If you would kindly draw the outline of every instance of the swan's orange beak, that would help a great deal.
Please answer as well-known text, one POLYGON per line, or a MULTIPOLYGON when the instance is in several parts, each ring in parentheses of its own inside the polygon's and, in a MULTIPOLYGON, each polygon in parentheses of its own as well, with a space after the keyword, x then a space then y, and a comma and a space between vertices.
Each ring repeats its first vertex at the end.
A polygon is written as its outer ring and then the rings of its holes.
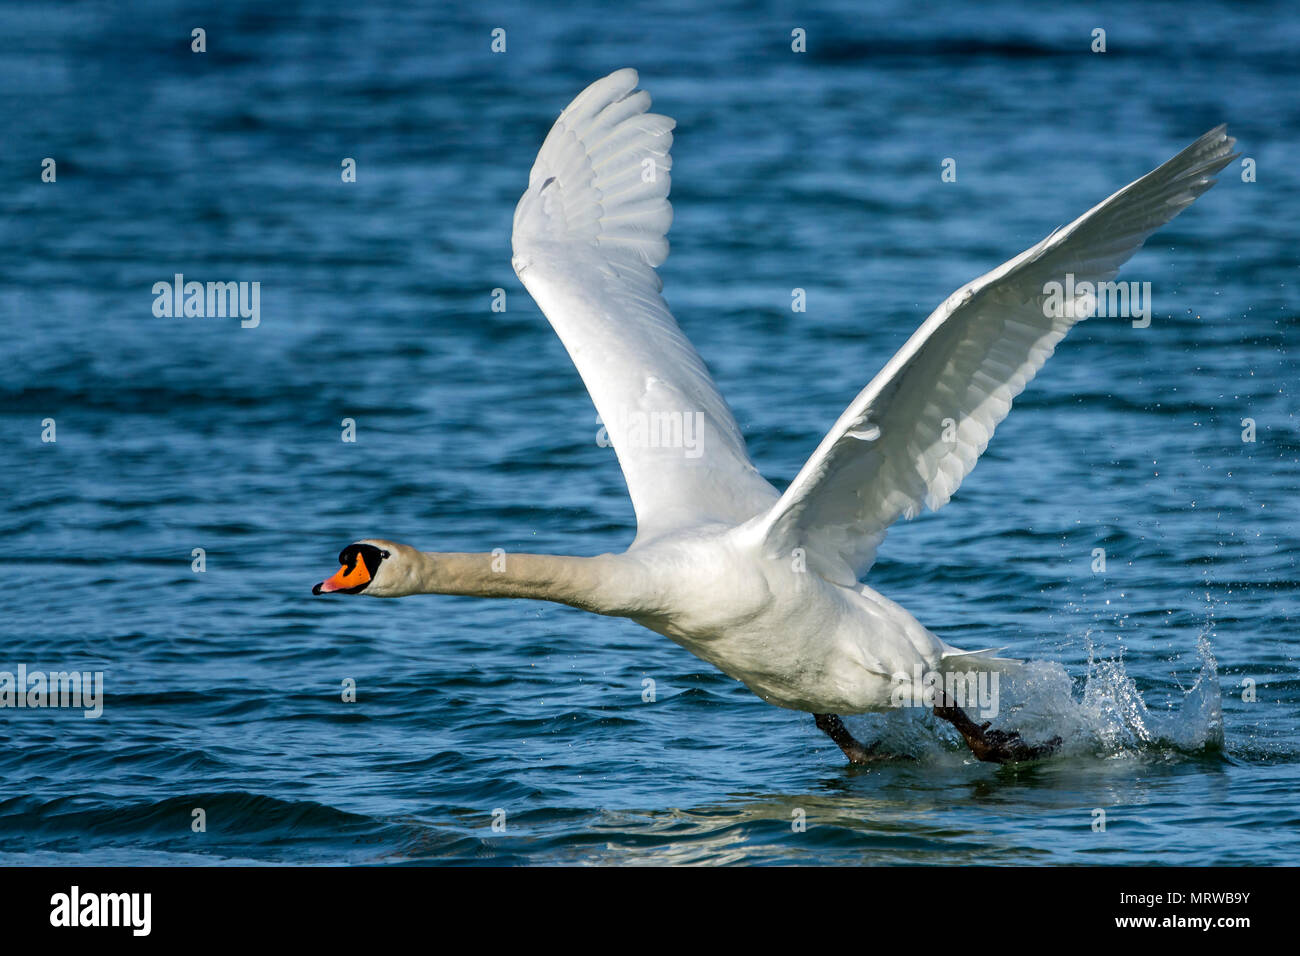
POLYGON ((368 583, 371 579, 371 575, 364 560, 357 555, 351 568, 343 566, 331 577, 313 587, 313 594, 317 594, 348 590, 361 587, 368 583))

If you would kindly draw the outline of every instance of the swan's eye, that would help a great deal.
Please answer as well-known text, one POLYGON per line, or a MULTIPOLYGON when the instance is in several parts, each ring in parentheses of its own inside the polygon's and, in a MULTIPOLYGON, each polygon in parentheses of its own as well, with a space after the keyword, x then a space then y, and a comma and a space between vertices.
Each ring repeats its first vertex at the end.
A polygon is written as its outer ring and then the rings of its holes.
POLYGON ((382 558, 386 559, 390 557, 390 552, 381 549, 380 554, 382 558))

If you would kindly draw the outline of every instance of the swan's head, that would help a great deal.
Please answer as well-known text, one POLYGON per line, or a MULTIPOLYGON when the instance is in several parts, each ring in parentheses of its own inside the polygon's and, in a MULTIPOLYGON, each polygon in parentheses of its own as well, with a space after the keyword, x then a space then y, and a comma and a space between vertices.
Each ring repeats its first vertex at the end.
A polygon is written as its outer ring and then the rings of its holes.
POLYGON ((412 549, 405 546, 377 539, 368 539, 348 545, 339 555, 340 569, 331 577, 313 586, 312 593, 317 595, 336 592, 353 594, 364 593, 372 596, 389 597, 409 593, 402 585, 406 582, 410 568, 409 553, 412 549))

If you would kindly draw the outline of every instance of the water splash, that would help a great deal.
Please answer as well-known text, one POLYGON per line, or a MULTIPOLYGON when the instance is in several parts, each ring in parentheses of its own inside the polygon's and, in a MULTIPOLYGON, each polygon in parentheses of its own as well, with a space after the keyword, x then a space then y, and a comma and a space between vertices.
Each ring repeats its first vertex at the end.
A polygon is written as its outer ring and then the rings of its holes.
POLYGON ((1003 709, 996 726, 1018 730, 1029 740, 1040 740, 1060 735, 1065 753, 1106 756, 1171 749, 1184 752, 1203 752, 1224 748, 1222 704, 1216 663, 1207 633, 1199 636, 1196 651, 1201 666, 1191 687, 1161 710, 1149 706, 1136 682, 1127 674, 1122 651, 1117 657, 1100 659, 1090 639, 1086 672, 1076 684, 1061 663, 1032 660, 1007 677, 1002 688, 1003 709))
MULTIPOLYGON (((1060 662, 1032 660, 999 674, 999 712, 992 722, 994 729, 1018 731, 1030 744, 1061 737, 1061 755, 1080 757, 1090 755, 1104 758, 1164 752, 1191 754, 1222 750, 1224 746, 1222 703, 1215 659, 1208 631, 1199 636, 1197 646, 1198 671, 1191 687, 1161 709, 1148 704, 1138 684, 1127 673, 1122 650, 1117 657, 1100 658, 1089 634, 1087 670, 1076 681, 1060 662)), ((883 749, 924 759, 952 749, 957 738, 947 725, 926 713, 918 720, 915 708, 871 718, 865 739, 878 740, 883 749)))

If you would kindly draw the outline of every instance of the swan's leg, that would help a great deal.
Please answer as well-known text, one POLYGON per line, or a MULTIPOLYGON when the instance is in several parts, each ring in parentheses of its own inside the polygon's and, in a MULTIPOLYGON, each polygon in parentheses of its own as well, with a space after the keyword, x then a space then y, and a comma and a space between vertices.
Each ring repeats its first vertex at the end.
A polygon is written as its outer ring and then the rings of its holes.
POLYGON ((1003 763, 1041 758, 1053 752, 1061 745, 1061 738, 1055 737, 1043 745, 1033 746, 1026 744, 1017 732, 988 731, 989 723, 978 725, 960 708, 955 705, 949 705, 946 698, 941 694, 934 708, 935 715, 953 724, 977 758, 983 761, 1003 763))
POLYGON ((871 749, 852 736, 838 716, 829 714, 814 714, 817 727, 828 735, 838 745, 850 762, 857 764, 865 764, 882 757, 871 749))

